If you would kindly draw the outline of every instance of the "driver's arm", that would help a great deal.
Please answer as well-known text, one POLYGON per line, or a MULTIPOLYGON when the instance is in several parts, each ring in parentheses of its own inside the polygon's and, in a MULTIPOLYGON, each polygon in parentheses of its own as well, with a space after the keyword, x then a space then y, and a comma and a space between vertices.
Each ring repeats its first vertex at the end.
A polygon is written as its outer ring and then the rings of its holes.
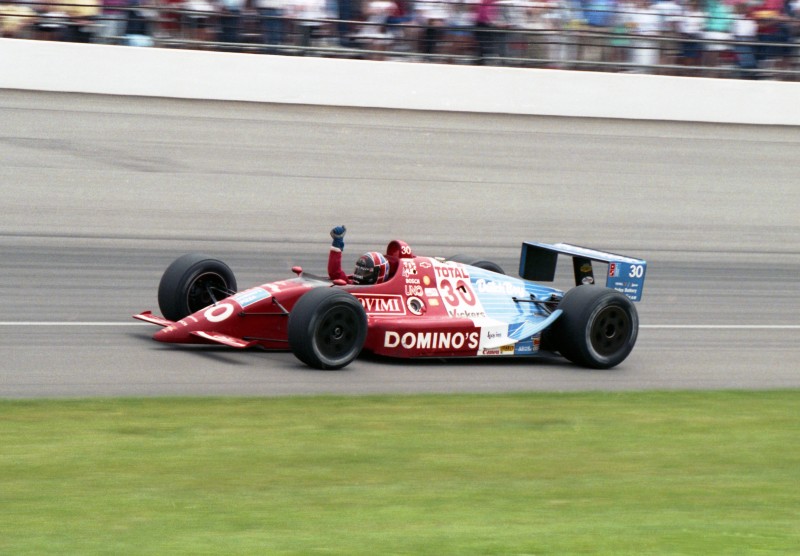
POLYGON ((348 281, 348 276, 342 269, 342 254, 344 247, 344 238, 346 231, 346 227, 342 225, 332 229, 330 233, 333 241, 329 252, 328 267, 328 273, 331 280, 336 280, 338 279, 348 281))

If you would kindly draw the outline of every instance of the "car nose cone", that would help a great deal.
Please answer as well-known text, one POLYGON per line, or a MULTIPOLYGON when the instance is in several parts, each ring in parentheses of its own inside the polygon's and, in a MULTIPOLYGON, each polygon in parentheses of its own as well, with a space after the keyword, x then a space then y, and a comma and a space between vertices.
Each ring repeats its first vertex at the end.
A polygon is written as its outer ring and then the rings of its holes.
POLYGON ((161 342, 172 343, 183 343, 191 341, 190 332, 190 328, 176 323, 160 330, 154 334, 153 339, 161 342))

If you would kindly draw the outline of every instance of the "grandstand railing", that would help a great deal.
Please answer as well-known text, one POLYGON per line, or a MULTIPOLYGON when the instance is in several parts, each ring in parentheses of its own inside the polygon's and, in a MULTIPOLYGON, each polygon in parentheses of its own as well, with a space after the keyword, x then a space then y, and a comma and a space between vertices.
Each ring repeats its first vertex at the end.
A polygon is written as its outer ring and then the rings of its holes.
MULTIPOLYGON (((800 80, 800 45, 797 40, 800 20, 782 15, 759 23, 760 28, 780 28, 782 34, 760 34, 743 40, 730 34, 686 36, 667 24, 659 32, 638 33, 625 21, 632 13, 612 10, 602 15, 608 26, 589 25, 592 13, 538 2, 501 2, 501 9, 517 11, 515 16, 506 14, 496 27, 479 29, 455 17, 429 20, 418 16, 400 24, 374 14, 358 19, 340 19, 329 17, 306 17, 303 13, 274 17, 249 7, 232 11, 210 3, 211 10, 188 10, 173 4, 151 4, 104 10, 96 0, 4 3, 0 0, 0 29, 4 37, 256 53, 397 61, 483 65, 732 78, 800 80)), ((472 4, 442 3, 444 7, 470 9, 472 4)))

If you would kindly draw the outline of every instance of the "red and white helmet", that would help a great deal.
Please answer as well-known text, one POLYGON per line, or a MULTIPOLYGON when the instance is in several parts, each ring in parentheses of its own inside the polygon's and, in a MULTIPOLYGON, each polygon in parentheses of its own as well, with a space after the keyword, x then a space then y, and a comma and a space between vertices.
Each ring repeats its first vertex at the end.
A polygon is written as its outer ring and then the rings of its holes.
POLYGON ((378 284, 384 282, 388 279, 389 269, 389 265, 388 261, 384 255, 378 252, 368 252, 361 256, 357 261, 353 278, 353 283, 363 285, 378 284))

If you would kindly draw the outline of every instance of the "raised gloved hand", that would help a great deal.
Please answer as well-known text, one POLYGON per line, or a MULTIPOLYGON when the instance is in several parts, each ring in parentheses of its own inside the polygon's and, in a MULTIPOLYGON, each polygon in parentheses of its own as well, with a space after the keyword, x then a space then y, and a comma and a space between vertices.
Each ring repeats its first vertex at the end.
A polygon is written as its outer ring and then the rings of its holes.
POLYGON ((332 242, 332 246, 342 250, 344 249, 344 237, 346 233, 346 227, 343 225, 332 228, 330 234, 333 240, 332 242))

